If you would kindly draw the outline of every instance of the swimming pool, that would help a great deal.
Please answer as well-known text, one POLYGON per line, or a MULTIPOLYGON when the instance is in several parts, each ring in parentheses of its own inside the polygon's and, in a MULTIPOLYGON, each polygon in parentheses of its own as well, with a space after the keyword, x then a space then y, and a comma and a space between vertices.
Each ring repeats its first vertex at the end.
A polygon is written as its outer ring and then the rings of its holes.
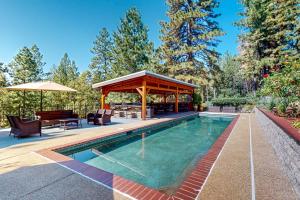
POLYGON ((218 115, 209 115, 205 116, 198 116, 169 123, 155 126, 141 130, 127 132, 93 142, 92 144, 82 145, 80 147, 59 149, 58 152, 79 161, 95 167, 112 173, 141 184, 168 194, 173 194, 195 166, 197 162, 204 156, 234 118, 234 116, 226 115, 222 116, 218 115))

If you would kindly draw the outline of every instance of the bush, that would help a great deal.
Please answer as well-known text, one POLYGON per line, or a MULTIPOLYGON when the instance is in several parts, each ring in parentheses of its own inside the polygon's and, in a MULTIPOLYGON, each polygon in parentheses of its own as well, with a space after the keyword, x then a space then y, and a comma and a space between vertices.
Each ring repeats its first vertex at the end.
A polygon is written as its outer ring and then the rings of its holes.
POLYGON ((270 103, 268 105, 268 109, 271 110, 275 107, 276 107, 276 104, 274 100, 272 99, 270 103))
POLYGON ((300 129, 300 121, 296 121, 292 122, 292 124, 295 128, 300 129))
POLYGON ((287 107, 285 103, 281 102, 280 102, 276 107, 279 115, 283 115, 285 112, 287 107))
POLYGON ((276 98, 276 97, 287 100, 288 102, 292 102, 300 99, 300 64, 295 62, 296 63, 286 63, 286 65, 283 69, 278 72, 273 72, 270 77, 264 79, 263 82, 263 86, 261 90, 261 94, 266 96, 270 95, 276 98))
POLYGON ((300 117, 300 101, 297 101, 290 103, 287 108, 286 110, 288 111, 288 117, 300 117))
POLYGON ((193 96, 193 105, 201 105, 202 99, 200 94, 196 93, 194 93, 193 96))
POLYGON ((253 104, 254 102, 247 98, 237 97, 233 97, 235 98, 217 98, 212 100, 213 105, 220 106, 234 106, 236 107, 247 104, 253 104))

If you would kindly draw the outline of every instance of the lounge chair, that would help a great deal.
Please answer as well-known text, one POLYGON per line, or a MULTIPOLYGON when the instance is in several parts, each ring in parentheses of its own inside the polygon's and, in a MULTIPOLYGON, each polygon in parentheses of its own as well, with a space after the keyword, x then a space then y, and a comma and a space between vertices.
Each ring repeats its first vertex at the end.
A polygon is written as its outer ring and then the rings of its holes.
POLYGON ((19 137, 23 137, 35 134, 40 134, 41 137, 41 122, 38 120, 30 121, 26 120, 22 120, 20 117, 16 116, 7 116, 7 118, 10 124, 11 128, 10 134, 8 135, 14 134, 14 136, 19 137))

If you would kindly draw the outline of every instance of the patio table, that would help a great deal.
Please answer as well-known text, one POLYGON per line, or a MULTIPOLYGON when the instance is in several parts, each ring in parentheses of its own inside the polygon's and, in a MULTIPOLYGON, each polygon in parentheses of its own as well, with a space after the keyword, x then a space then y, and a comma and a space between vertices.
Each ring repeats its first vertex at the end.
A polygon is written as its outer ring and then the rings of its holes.
POLYGON ((81 123, 82 119, 80 118, 65 118, 67 119, 63 119, 57 120, 60 122, 60 126, 62 129, 63 127, 65 131, 68 127, 71 127, 67 125, 71 123, 75 123, 77 124, 77 128, 78 128, 80 124, 81 129, 82 127, 82 121, 81 123))

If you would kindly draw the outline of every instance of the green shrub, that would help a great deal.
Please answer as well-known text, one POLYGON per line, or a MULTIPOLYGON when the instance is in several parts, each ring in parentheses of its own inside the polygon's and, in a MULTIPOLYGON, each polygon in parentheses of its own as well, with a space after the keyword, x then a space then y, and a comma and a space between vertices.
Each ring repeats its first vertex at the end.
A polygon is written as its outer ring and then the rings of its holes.
POLYGON ((196 93, 194 93, 193 96, 193 105, 201 105, 202 99, 200 94, 196 93))
POLYGON ((300 121, 294 121, 293 123, 292 121, 292 126, 293 126, 298 129, 300 129, 300 121))
POLYGON ((287 106, 284 102, 279 102, 281 103, 278 103, 276 107, 279 114, 281 115, 285 113, 287 106))
POLYGON ((272 99, 270 103, 268 105, 268 109, 271 110, 275 107, 276 107, 276 104, 274 100, 272 99))
POLYGON ((300 64, 296 62, 292 62, 294 63, 286 63, 284 67, 284 68, 277 72, 273 72, 270 77, 264 79, 263 82, 263 86, 260 92, 262 95, 267 96, 278 97, 278 98, 287 100, 288 102, 292 102, 300 99, 300 64))
POLYGON ((300 101, 296 101, 291 103, 290 103, 287 108, 288 109, 289 109, 291 110, 291 114, 290 112, 289 117, 300 117, 300 101))
POLYGON ((234 106, 236 107, 247 104, 253 104, 254 102, 247 98, 239 97, 235 97, 231 98, 217 98, 212 100, 212 104, 218 106, 234 106))

